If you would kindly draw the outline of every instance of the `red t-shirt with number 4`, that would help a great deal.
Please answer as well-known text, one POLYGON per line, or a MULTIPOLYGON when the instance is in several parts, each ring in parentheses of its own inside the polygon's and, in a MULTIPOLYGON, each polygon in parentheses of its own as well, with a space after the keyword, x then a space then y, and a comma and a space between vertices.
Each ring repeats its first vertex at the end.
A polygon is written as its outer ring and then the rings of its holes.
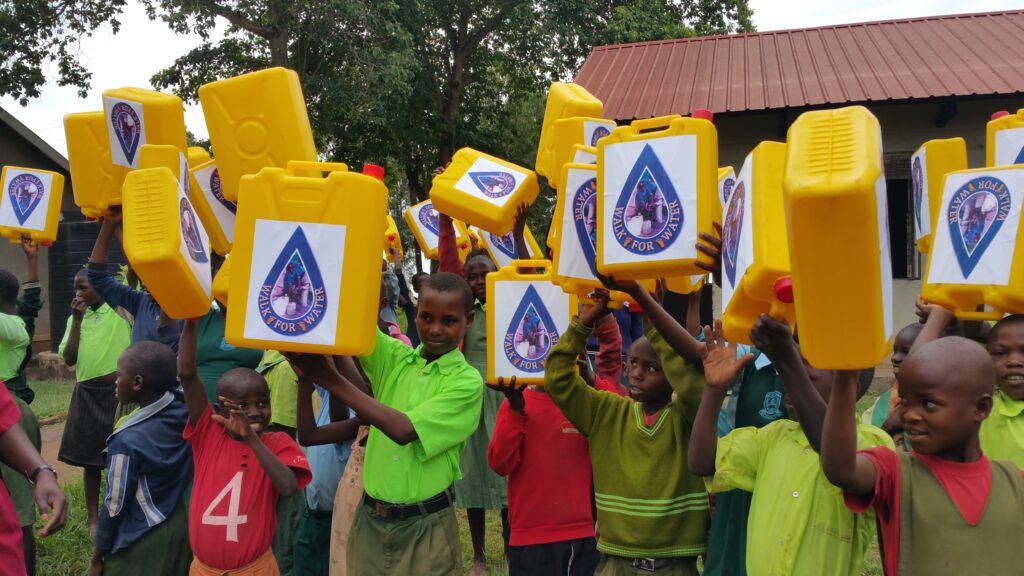
MULTIPOLYGON (((220 424, 211 419, 212 411, 209 405, 196 423, 188 421, 183 436, 192 446, 195 472, 189 511, 189 539, 194 556, 203 563, 219 570, 233 570, 247 565, 259 558, 271 546, 276 525, 276 506, 278 494, 252 449, 244 442, 231 438, 220 424)), ((260 435, 261 441, 275 456, 295 473, 300 491, 310 482, 311 474, 306 458, 297 444, 286 433, 266 432, 260 435)))

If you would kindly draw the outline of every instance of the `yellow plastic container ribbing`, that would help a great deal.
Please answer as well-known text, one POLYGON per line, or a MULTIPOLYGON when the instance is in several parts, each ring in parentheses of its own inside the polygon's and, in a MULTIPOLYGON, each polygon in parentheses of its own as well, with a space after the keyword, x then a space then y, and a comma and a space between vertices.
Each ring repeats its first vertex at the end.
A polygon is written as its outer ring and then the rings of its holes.
POLYGON ((986 167, 1011 165, 1024 163, 1024 107, 1013 114, 1004 111, 993 114, 991 119, 986 126, 986 167))
POLYGON ((50 245, 56 238, 64 189, 64 176, 58 172, 12 166, 4 166, 0 172, 0 181, 3 185, 0 198, 0 236, 6 237, 13 243, 20 243, 22 236, 26 236, 35 244, 50 245))
MULTIPOLYGON (((572 83, 553 82, 550 86, 545 108, 535 165, 536 172, 550 180, 557 179, 563 167, 555 163, 554 151, 556 146, 555 123, 559 120, 576 117, 585 118, 601 118, 604 105, 583 87, 572 83)), ((584 143, 581 139, 578 143, 584 143)))
POLYGON ((123 212, 124 250, 129 262, 152 296, 170 317, 180 319, 200 317, 208 311, 211 303, 211 276, 209 239, 187 196, 184 185, 180 183, 175 173, 165 167, 135 169, 125 178, 123 212))
POLYGON ((456 152, 450 164, 445 171, 434 178, 430 192, 430 198, 437 210, 463 222, 497 234, 505 234, 511 230, 514 224, 516 209, 523 204, 532 204, 539 190, 535 172, 470 148, 463 148, 456 152))
POLYGON ((803 113, 789 129, 784 185, 789 241, 789 251, 797 321, 803 355, 811 365, 821 369, 854 369, 877 365, 891 351, 892 325, 892 272, 888 226, 888 212, 879 122, 866 108, 857 106, 803 113))
POLYGON ((750 344, 749 333, 759 315, 768 314, 778 319, 786 319, 792 325, 796 320, 792 304, 789 255, 782 185, 786 153, 786 144, 766 141, 761 143, 747 156, 725 209, 722 246, 722 275, 723 329, 726 340, 750 344))
POLYGON ((216 160, 208 160, 207 162, 191 168, 189 195, 195 209, 208 232, 213 250, 219 254, 226 255, 230 252, 233 243, 234 227, 237 205, 224 197, 216 160))
POLYGON ((736 175, 734 169, 730 166, 718 168, 718 190, 721 209, 721 212, 724 216, 730 196, 736 185, 736 175))
POLYGON ((919 252, 927 253, 930 248, 934 225, 937 220, 943 191, 943 182, 947 173, 967 169, 966 142, 961 138, 929 140, 917 149, 911 158, 911 188, 916 246, 919 252))
POLYGON ((551 129, 553 137, 553 147, 551 154, 553 161, 553 173, 547 176, 549 186, 557 190, 562 188, 561 176, 562 172, 561 167, 568 163, 591 163, 596 162, 596 142, 611 133, 616 127, 616 122, 597 118, 575 117, 557 119, 551 129), (589 161, 586 155, 589 148, 593 155, 589 161))
POLYGON ((630 126, 621 126, 597 143, 598 184, 597 271, 623 279, 671 277, 703 274, 696 265, 697 260, 707 261, 695 248, 699 232, 713 233, 712 222, 718 218, 721 211, 717 189, 717 133, 713 124, 705 119, 671 116, 634 121, 630 126))
POLYGON ((395 221, 389 213, 386 218, 385 237, 385 243, 386 247, 395 247, 400 258, 402 258, 404 254, 403 247, 400 234, 395 221))
POLYGON ((225 258, 220 268, 214 276, 212 283, 212 297, 223 306, 228 307, 229 300, 228 298, 230 286, 230 257, 225 254, 225 258))
POLYGON ((112 163, 131 168, 139 168, 139 149, 144 144, 173 145, 183 152, 187 150, 182 100, 177 96, 139 88, 122 88, 103 91, 104 110, 112 163))
POLYGON ((103 111, 76 113, 65 115, 64 121, 69 163, 75 203, 86 217, 95 219, 107 215, 111 206, 121 204, 123 180, 129 169, 112 163, 109 140, 107 134, 105 115, 103 111))
MULTIPOLYGON (((429 259, 436 260, 438 256, 437 251, 438 246, 439 218, 439 213, 434 207, 432 201, 428 200, 414 205, 405 210, 403 216, 416 239, 422 253, 429 259)), ((461 255, 464 247, 470 247, 469 234, 464 224, 456 220, 454 224, 456 235, 456 241, 461 255)))
POLYGON ((486 383, 496 384, 500 376, 507 382, 513 375, 521 385, 542 385, 544 377, 544 365, 548 354, 568 327, 576 308, 571 297, 551 282, 551 262, 546 260, 516 260, 509 266, 487 275, 487 342, 488 365, 486 383), (520 273, 519 269, 526 267, 541 271, 537 273, 520 273))
MULTIPOLYGON (((317 162, 317 154, 298 75, 292 70, 276 67, 217 81, 199 87, 198 94, 205 118, 212 148, 215 152, 225 197, 232 201, 237 201, 240 178, 244 175, 256 173, 264 167, 285 168, 289 161, 317 162)), ((313 177, 318 175, 308 171, 298 171, 298 175, 313 177)))
POLYGON ((379 305, 381 260, 384 244, 382 228, 387 212, 387 188, 378 178, 345 171, 336 171, 337 165, 291 163, 288 170, 267 167, 256 174, 241 178, 234 244, 231 254, 230 301, 226 329, 226 341, 235 346, 284 351, 363 356, 373 350, 379 305), (327 178, 296 176, 296 171, 329 171, 327 178))
POLYGON ((1024 239, 1020 225, 1021 208, 1024 197, 1024 166, 1013 165, 953 172, 946 175, 929 257, 926 277, 922 287, 922 297, 927 301, 941 304, 953 310, 959 318, 969 320, 998 320, 1005 313, 1024 313, 1024 239), (993 311, 976 312, 981 303, 989 306, 993 311))
POLYGON ((497 269, 510 265, 513 260, 544 259, 541 250, 528 226, 524 229, 524 239, 530 254, 520 256, 518 252, 512 232, 502 236, 496 235, 478 228, 469 227, 470 233, 476 236, 479 245, 489 254, 497 269))
POLYGON ((206 163, 210 161, 211 158, 209 152, 204 148, 196 146, 188 147, 186 152, 189 168, 191 169, 206 163))

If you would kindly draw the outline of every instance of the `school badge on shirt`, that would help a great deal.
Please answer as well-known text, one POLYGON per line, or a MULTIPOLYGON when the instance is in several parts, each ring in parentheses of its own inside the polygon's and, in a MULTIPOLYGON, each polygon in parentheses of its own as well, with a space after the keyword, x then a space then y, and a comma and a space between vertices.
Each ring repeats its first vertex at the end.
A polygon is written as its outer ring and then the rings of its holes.
POLYGON ((660 253, 673 244, 678 237, 683 223, 684 216, 681 203, 674 187, 654 149, 649 144, 644 147, 629 173, 621 191, 612 216, 612 230, 615 241, 626 250, 636 255, 650 255, 660 253))

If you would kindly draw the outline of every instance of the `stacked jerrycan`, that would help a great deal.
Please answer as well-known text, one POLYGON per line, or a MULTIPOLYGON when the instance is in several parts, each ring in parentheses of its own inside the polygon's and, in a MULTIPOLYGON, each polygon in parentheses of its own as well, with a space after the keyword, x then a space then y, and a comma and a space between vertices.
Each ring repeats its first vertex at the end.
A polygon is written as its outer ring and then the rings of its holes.
POLYGON ((911 156, 911 186, 915 235, 917 250, 925 254, 929 253, 933 234, 934 224, 937 220, 942 196, 944 180, 947 174, 954 171, 967 169, 967 161, 966 142, 961 138, 928 140, 911 156))
POLYGON ((122 201, 122 185, 129 168, 113 163, 107 129, 106 115, 102 111, 67 114, 64 118, 64 122, 69 164, 75 203, 86 217, 96 219, 108 214, 111 206, 120 205, 122 201))
POLYGON ((430 198, 436 210, 449 216, 492 233, 502 235, 506 234, 513 228, 516 211, 523 204, 532 204, 539 191, 535 172, 470 148, 464 148, 457 151, 448 167, 433 179, 430 198))
POLYGON ((209 234, 213 250, 222 255, 229 254, 233 241, 235 217, 237 209, 236 203, 229 200, 224 195, 222 183, 216 161, 207 157, 206 161, 195 165, 190 157, 190 199, 209 234))
POLYGON ((26 237, 34 244, 50 245, 56 238, 64 187, 64 176, 60 173, 44 170, 5 165, 0 172, 0 181, 2 185, 0 192, 0 236, 8 238, 12 243, 20 243, 22 237, 26 237))
POLYGON ((561 180, 564 163, 578 160, 572 157, 574 145, 595 147, 597 140, 609 134, 615 126, 614 122, 601 119, 603 104, 583 87, 572 83, 553 82, 549 89, 536 158, 535 169, 538 174, 547 178, 550 186, 559 191, 564 185, 561 180))
MULTIPOLYGON (((438 260, 439 223, 440 215, 433 205, 431 199, 414 205, 406 209, 403 215, 406 222, 410 228, 424 256, 433 260, 438 260)), ((469 233, 465 225, 458 220, 454 220, 457 247, 462 258, 471 250, 471 243, 469 239, 469 233)))
POLYGON ((348 172, 343 165, 294 161, 286 169, 270 167, 240 178, 234 247, 232 251, 226 340, 234 346, 326 354, 365 355, 373 349, 380 287, 380 256, 384 248, 383 224, 387 214, 387 190, 383 182, 372 176, 348 172))
POLYGON ((810 364, 820 369, 855 369, 875 365, 887 355, 892 334, 892 279, 886 194, 880 125, 875 117, 864 107, 857 106, 803 113, 789 129, 783 186, 787 217, 789 253, 795 301, 795 311, 803 355, 810 364))
POLYGON ((990 167, 1020 164, 1024 164, 1024 109, 1020 109, 1014 114, 1004 111, 994 113, 986 127, 986 166, 990 167))
POLYGON ((730 194, 724 212, 722 243, 722 276, 723 328, 725 337, 730 341, 750 344, 749 333, 759 315, 768 314, 778 319, 786 319, 791 325, 796 321, 794 309, 783 192, 783 174, 786 158, 786 145, 778 142, 762 142, 747 156, 730 194))

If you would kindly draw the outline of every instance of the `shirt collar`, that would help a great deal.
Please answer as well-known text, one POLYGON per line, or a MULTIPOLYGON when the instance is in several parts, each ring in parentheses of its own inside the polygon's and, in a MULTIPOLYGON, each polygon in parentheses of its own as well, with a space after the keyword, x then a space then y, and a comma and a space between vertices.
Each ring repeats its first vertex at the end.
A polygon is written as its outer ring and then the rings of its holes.
POLYGON ((486 303, 482 302, 478 299, 475 299, 474 303, 474 307, 479 307, 482 311, 486 312, 486 303))
POLYGON ((155 415, 172 403, 174 399, 173 392, 167 391, 160 399, 144 407, 140 408, 126 417, 116 429, 112 433, 108 439, 114 435, 132 426, 140 423, 155 415))
POLYGON ((998 410, 1001 415, 1008 417, 1018 417, 1024 410, 1024 401, 1018 401, 1011 398, 1006 394, 1001 391, 997 391, 995 395, 995 409, 998 410))
POLYGON ((419 344, 407 357, 407 362, 419 364, 428 368, 435 367, 441 374, 446 376, 451 374, 455 368, 466 362, 460 349, 456 348, 438 358, 432 362, 428 363, 423 355, 423 345, 419 344))

